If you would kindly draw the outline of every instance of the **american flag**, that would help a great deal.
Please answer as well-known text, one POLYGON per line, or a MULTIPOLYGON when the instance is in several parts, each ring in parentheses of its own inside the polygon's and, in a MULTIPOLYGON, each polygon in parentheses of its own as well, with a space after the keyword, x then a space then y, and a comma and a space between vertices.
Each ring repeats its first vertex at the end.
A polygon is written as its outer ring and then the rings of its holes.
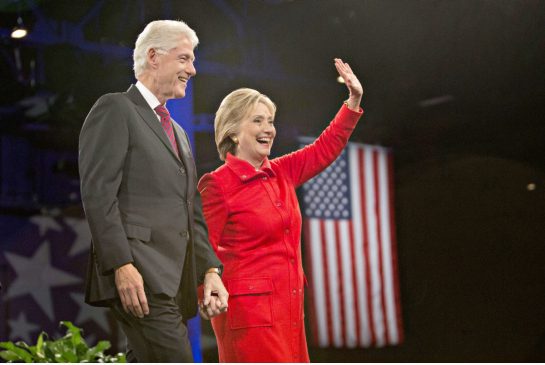
POLYGON ((403 341, 403 336, 397 268, 393 198, 392 152, 383 147, 349 143, 339 158, 323 172, 303 185, 303 219, 307 267, 310 271, 311 326, 315 344, 321 347, 343 347, 347 348, 397 345, 403 341))

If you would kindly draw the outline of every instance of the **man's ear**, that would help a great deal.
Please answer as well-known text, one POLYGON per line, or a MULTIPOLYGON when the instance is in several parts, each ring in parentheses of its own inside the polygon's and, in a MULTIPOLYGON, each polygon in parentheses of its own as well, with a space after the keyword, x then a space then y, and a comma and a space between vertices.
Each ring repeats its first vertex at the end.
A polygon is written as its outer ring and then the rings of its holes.
POLYGON ((154 48, 150 48, 147 53, 147 62, 149 66, 153 69, 155 69, 157 65, 158 60, 158 56, 159 54, 154 48))

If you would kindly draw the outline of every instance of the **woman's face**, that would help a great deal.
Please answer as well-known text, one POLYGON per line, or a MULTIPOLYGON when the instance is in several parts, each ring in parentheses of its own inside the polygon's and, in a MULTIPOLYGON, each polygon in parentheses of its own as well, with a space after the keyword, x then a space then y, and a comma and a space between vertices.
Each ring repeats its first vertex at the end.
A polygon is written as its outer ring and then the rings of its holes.
POLYGON ((240 123, 239 131, 236 135, 238 142, 235 153, 238 158, 245 160, 250 163, 256 168, 260 167, 265 157, 270 155, 271 150, 276 133, 272 114, 268 107, 262 103, 258 103, 255 107, 240 123))

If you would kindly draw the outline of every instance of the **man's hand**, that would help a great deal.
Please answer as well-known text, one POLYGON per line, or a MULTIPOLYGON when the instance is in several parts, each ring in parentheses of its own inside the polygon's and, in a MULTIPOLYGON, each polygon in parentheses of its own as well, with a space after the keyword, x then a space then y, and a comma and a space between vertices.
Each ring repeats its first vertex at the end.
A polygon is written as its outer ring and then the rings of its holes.
POLYGON ((204 281, 204 298, 199 308, 201 316, 205 319, 209 319, 220 314, 221 313, 227 311, 228 305, 228 299, 229 295, 223 284, 219 275, 213 272, 205 274, 204 281))
POLYGON ((126 312, 131 313, 138 318, 142 318, 149 313, 148 303, 144 289, 144 285, 142 277, 131 262, 120 267, 115 270, 115 282, 120 299, 123 307, 126 312))

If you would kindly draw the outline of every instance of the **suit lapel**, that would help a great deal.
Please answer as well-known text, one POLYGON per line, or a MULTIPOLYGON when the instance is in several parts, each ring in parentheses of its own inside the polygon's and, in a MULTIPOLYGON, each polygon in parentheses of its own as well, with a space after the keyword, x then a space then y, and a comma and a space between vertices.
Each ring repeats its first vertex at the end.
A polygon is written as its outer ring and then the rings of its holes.
POLYGON ((181 159, 185 166, 188 177, 188 194, 195 190, 196 173, 196 169, 192 155, 187 135, 183 129, 175 122, 172 119, 172 121, 181 159))
POLYGON ((131 85, 127 92, 128 97, 133 101, 136 106, 137 111, 144 121, 161 141, 165 147, 169 150, 172 156, 181 164, 180 160, 174 151, 168 138, 157 117, 137 88, 133 85, 131 85))

